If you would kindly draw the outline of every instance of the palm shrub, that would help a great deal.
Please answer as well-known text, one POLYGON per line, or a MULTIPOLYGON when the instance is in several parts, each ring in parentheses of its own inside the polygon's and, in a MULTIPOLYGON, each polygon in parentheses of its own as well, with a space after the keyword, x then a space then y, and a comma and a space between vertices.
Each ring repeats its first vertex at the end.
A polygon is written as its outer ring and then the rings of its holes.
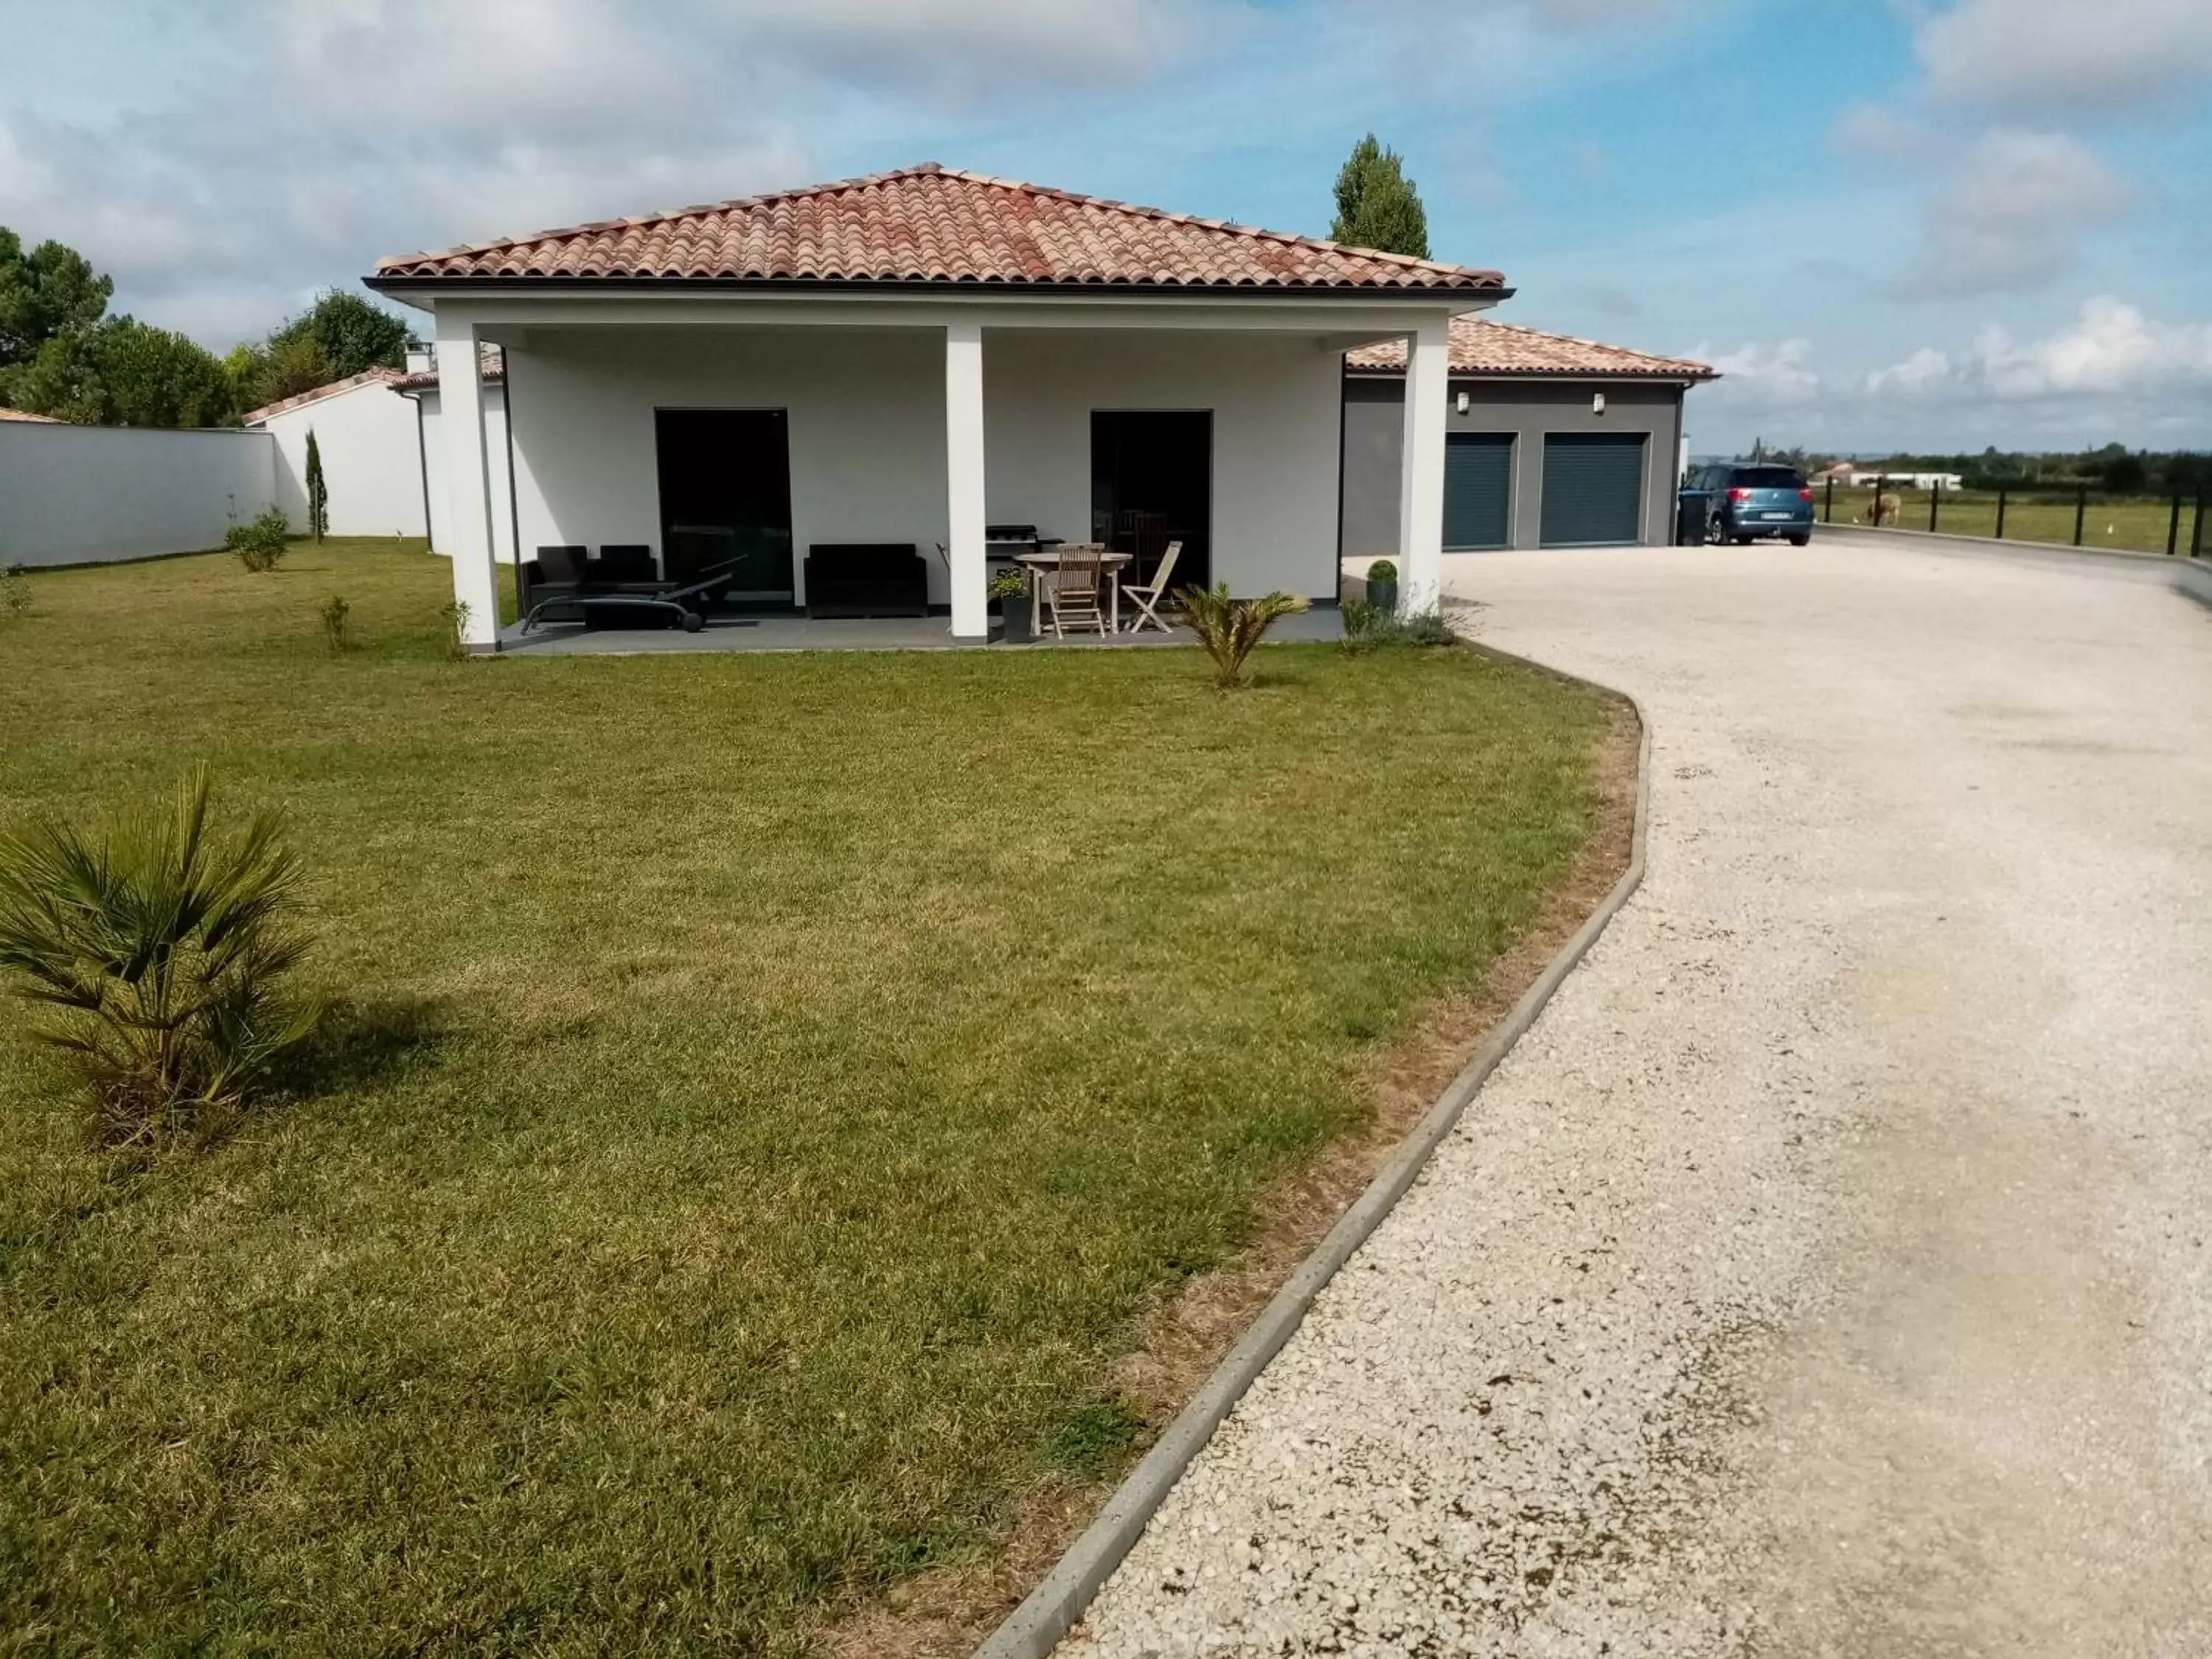
POLYGON ((308 1035, 318 1011, 285 989, 309 942, 291 919, 301 872, 276 812, 258 811, 229 834, 212 824, 210 778, 204 764, 183 776, 171 807, 125 811, 89 830, 51 818, 0 837, 0 969, 14 970, 17 994, 52 1011, 37 1038, 65 1055, 85 1088, 95 1141, 104 1146, 150 1147, 234 1113, 270 1085, 274 1067, 308 1035))
POLYGON ((1225 690, 1245 684, 1245 661, 1274 622, 1284 616, 1306 611, 1310 604, 1304 597, 1274 592, 1251 601, 1232 601, 1225 582, 1211 589, 1188 586, 1176 592, 1176 602, 1184 612, 1183 619, 1214 664, 1216 686, 1225 690))

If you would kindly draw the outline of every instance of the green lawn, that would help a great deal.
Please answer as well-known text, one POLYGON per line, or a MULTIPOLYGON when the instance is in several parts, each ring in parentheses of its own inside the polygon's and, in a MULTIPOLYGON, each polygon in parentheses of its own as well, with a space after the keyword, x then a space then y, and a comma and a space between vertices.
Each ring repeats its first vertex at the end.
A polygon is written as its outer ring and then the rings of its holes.
MULTIPOLYGON (((2081 546, 2091 548, 2165 553, 2171 521, 2171 499, 2144 497, 2106 498, 2093 492, 2083 518, 2081 546)), ((2074 538, 2077 502, 2069 492, 2009 494, 2005 504, 2005 539, 2071 545, 2074 538)), ((1936 527, 1941 533, 1981 537, 1995 535, 1998 498, 1995 491, 1947 493, 1937 506, 1936 527)), ((1836 489, 1832 497, 1832 522, 1864 525, 1871 523, 1873 489, 1836 489)), ((1930 495, 1923 491, 1893 491, 1901 501, 1901 512, 1890 527, 1926 531, 1929 525, 1930 495)), ((2194 502, 2185 502, 2179 527, 2178 552, 2189 551, 2194 520, 2194 502)), ((1826 487, 1815 485, 1815 513, 1826 519, 1831 510, 1826 487)))
POLYGON ((792 1652, 906 1573, 990 1549, 1041 1484, 1103 1480, 1126 1465, 1133 1425, 1106 1381, 1146 1308, 1237 1247, 1267 1183, 1363 1116, 1359 1077, 1425 996, 1474 981, 1561 878, 1595 817, 1595 696, 1470 653, 1270 648, 1257 690, 1222 696, 1186 650, 440 660, 443 562, 388 543, 331 544, 258 577, 220 556, 33 576, 33 614, 0 625, 0 817, 166 792, 189 759, 209 757, 230 800, 289 803, 322 939, 311 975, 342 1007, 325 1091, 256 1117, 215 1149, 135 1170, 89 1152, 11 1000, 0 1025, 0 1652, 264 1655, 792 1652), (314 613, 333 592, 349 598, 364 647, 332 658, 314 613))

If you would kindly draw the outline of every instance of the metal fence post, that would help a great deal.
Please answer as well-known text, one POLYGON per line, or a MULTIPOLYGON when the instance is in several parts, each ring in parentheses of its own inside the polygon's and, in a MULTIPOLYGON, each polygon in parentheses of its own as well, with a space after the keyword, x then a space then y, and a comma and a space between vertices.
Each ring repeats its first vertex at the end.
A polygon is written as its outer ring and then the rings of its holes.
POLYGON ((1875 484, 1873 505, 1873 526, 1877 528, 1881 526, 1883 520, 1883 507, 1887 489, 1887 475, 1878 475, 1875 484))
POLYGON ((1824 514, 1824 522, 1832 524, 1833 520, 1833 498, 1836 479, 1832 476, 1826 481, 1824 514))
POLYGON ((1932 484, 1930 494, 1929 528, 1930 533, 1936 533, 1938 529, 1939 515, 1942 490, 1941 481, 1936 479, 1932 484))
POLYGON ((2008 496, 2008 490, 2002 485, 1998 492, 1996 523, 1993 539, 2003 540, 2008 496))
POLYGON ((2193 558, 2202 556, 2205 503, 2204 489, 2200 485, 2197 501, 2190 555, 2193 558))
POLYGON ((2174 490, 2172 501, 2166 552, 2169 558, 2176 555, 2179 544, 2179 532, 2182 507, 2182 497, 2178 485, 2174 490))
POLYGON ((2077 484, 2077 507, 2073 540, 2073 545, 2078 549, 2083 544, 2084 531, 2086 518, 2087 490, 2086 483, 2077 484))

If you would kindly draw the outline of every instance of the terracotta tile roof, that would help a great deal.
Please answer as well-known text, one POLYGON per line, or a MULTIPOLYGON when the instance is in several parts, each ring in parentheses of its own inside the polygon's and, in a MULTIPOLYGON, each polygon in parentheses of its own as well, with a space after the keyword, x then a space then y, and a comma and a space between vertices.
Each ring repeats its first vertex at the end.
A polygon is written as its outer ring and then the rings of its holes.
POLYGON ((403 377, 401 370, 380 366, 275 402, 246 413, 240 418, 241 425, 252 425, 372 383, 394 384, 403 377))
POLYGON ((1500 274, 1369 251, 924 165, 794 191, 381 260, 370 281, 374 286, 415 278, 518 277, 835 283, 979 283, 1090 288, 1139 284, 1200 289, 1427 290, 1502 294, 1500 274))
POLYGON ((0 406, 0 422, 10 422, 31 423, 63 423, 57 417, 0 406))
MULTIPOLYGON (((403 392, 436 389, 440 384, 439 372, 434 364, 429 368, 403 374, 393 382, 394 389, 403 392)), ((487 343, 479 346, 480 374, 486 382, 502 382, 504 376, 503 350, 499 345, 487 343)))
MULTIPOLYGON (((1688 360, 1656 356, 1575 337, 1547 333, 1484 318, 1460 317, 1450 322, 1450 369, 1455 374, 1510 377, 1626 377, 1704 380, 1719 378, 1709 365, 1688 360)), ((1347 354, 1347 366, 1355 372, 1402 374, 1407 358, 1404 343, 1395 341, 1347 354)))

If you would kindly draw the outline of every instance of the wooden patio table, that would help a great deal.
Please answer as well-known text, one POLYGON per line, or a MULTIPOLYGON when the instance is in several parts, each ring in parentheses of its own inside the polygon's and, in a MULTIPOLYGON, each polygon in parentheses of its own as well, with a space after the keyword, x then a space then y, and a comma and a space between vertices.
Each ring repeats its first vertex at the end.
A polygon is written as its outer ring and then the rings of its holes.
POLYGON ((1080 552, 1087 556, 1096 555, 1109 581, 1109 633, 1119 633, 1119 571, 1133 562, 1133 555, 1112 550, 1096 544, 1065 544, 1014 555, 1016 562, 1031 571, 1031 636, 1042 637, 1042 577, 1048 572, 1058 570, 1063 554, 1080 552))

